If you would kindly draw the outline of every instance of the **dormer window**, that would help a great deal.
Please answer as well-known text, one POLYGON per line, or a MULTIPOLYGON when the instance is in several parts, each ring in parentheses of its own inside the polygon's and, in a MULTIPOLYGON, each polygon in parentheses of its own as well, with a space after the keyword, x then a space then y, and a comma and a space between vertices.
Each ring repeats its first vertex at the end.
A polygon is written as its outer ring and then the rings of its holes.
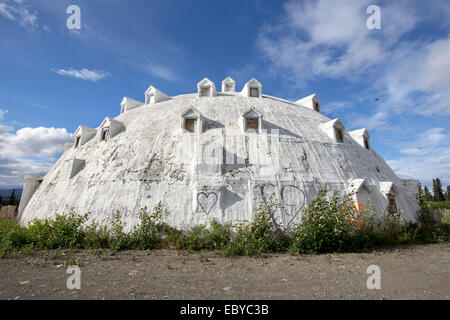
POLYGON ((338 142, 343 142, 343 137, 342 130, 338 128, 335 128, 336 140, 338 142))
POLYGON ((235 92, 235 88, 236 82, 230 77, 228 77, 222 81, 222 92, 230 93, 235 92))
POLYGON ((257 88, 250 88, 250 97, 259 97, 259 89, 257 88))
POLYGON ((261 98, 262 96, 262 85, 259 81, 254 78, 253 78, 244 85, 244 87, 241 92, 241 95, 248 97, 256 97, 261 98))
POLYGON ((388 194, 387 196, 388 202, 388 209, 391 211, 397 211, 396 200, 396 196, 392 194, 388 194))
POLYGON ((216 95, 216 90, 215 86, 213 82, 206 78, 205 78, 197 84, 198 92, 198 97, 212 97, 216 95))
POLYGON ((103 121, 100 126, 100 141, 106 141, 114 137, 119 134, 125 130, 125 126, 123 123, 111 118, 107 117, 103 120, 103 121))
POLYGON ((353 130, 355 131, 350 131, 349 133, 354 140, 362 147, 368 150, 370 150, 371 149, 370 144, 370 136, 367 130, 368 129, 362 128, 364 129, 353 130))
POLYGON ((110 129, 108 126, 107 128, 103 128, 101 134, 101 141, 107 141, 108 137, 109 137, 109 133, 110 129))
POLYGON ((318 102, 316 101, 314 101, 314 109, 316 112, 320 112, 320 106, 318 102))
POLYGON ((145 95, 145 104, 152 104, 164 101, 171 99, 171 98, 157 89, 153 86, 151 86, 146 90, 145 95))
POLYGON ((320 112, 320 101, 316 93, 311 95, 306 97, 299 100, 295 102, 295 104, 300 105, 304 107, 308 108, 317 112, 320 112))
POLYGON ((253 131, 257 132, 259 131, 258 120, 258 119, 251 118, 247 118, 246 120, 247 124, 247 131, 253 131))
POLYGON ((338 119, 335 119, 330 121, 320 124, 320 127, 327 135, 330 138, 335 142, 342 143, 343 141, 345 127, 342 122, 338 119))
POLYGON ((204 97, 210 96, 210 87, 202 87, 201 90, 201 96, 204 97))
POLYGON ((387 199, 387 206, 388 210, 393 211, 397 211, 396 195, 400 194, 397 188, 393 182, 380 182, 380 189, 381 193, 385 195, 387 199))
POLYGON ((202 131, 202 116, 198 110, 193 107, 192 107, 183 112, 181 116, 182 118, 182 124, 181 126, 184 131, 185 132, 192 133, 196 133, 200 134, 202 131))
POLYGON ((125 112, 136 108, 143 105, 143 103, 139 101, 126 97, 125 96, 122 100, 121 105, 121 112, 119 113, 123 113, 125 112))
POLYGON ((249 132, 260 133, 262 128, 262 116, 255 108, 251 108, 250 110, 243 114, 242 119, 243 117, 243 128, 244 132, 249 132))
POLYGON ((185 119, 185 128, 188 132, 193 133, 195 132, 196 124, 197 120, 195 119, 185 119))
POLYGON ((364 139, 364 147, 368 150, 370 150, 370 148, 368 140, 365 138, 364 139))
POLYGON ((79 126, 75 132, 75 137, 74 148, 77 148, 82 146, 92 139, 92 138, 96 136, 98 130, 84 126, 79 126))

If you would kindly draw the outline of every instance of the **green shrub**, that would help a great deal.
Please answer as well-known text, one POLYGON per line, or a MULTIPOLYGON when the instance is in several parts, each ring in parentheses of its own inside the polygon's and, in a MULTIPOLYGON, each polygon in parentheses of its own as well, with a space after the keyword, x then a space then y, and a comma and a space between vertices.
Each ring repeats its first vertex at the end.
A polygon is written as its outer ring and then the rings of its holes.
POLYGON ((214 219, 210 223, 210 228, 204 225, 195 226, 189 229, 187 233, 184 238, 184 248, 190 250, 215 250, 220 249, 227 245, 231 238, 231 224, 228 223, 223 225, 219 223, 214 219))
POLYGON ((280 209, 279 201, 273 201, 273 195, 268 202, 260 204, 251 222, 233 229, 230 223, 221 224, 214 220, 210 221, 209 226, 203 225, 193 227, 184 232, 168 225, 164 220, 169 213, 160 202, 149 214, 146 208, 142 209, 139 216, 140 221, 131 231, 126 232, 126 226, 118 212, 111 219, 107 225, 101 225, 93 221, 87 225, 89 215, 77 215, 73 213, 66 215, 56 215, 53 219, 35 220, 26 229, 11 219, 0 218, 0 257, 5 257, 17 250, 30 253, 33 249, 58 249, 75 248, 98 249, 110 248, 114 250, 163 248, 187 250, 218 250, 229 256, 239 255, 256 256, 272 252, 311 253, 321 253, 368 250, 374 247, 401 244, 430 243, 448 240, 448 225, 438 226, 433 221, 430 204, 418 199, 420 209, 417 216, 417 223, 404 222, 401 212, 384 210, 381 216, 377 217, 374 208, 370 207, 355 211, 352 195, 342 196, 334 195, 328 198, 326 190, 322 190, 304 211, 301 222, 291 230, 282 230, 277 228, 278 224, 274 217, 274 212, 280 209))
POLYGON ((83 225, 88 220, 88 214, 80 216, 74 213, 70 213, 67 215, 56 215, 54 219, 34 220, 31 225, 27 228, 27 232, 30 243, 34 245, 37 248, 47 249, 66 248, 72 248, 83 247, 85 236, 83 225))
POLYGON ((437 202, 433 201, 428 201, 424 204, 431 210, 443 210, 447 209, 450 210, 450 201, 441 201, 437 202))
POLYGON ((284 237, 280 237, 283 232, 275 229, 274 224, 272 220, 274 207, 272 205, 261 203, 256 212, 253 220, 250 224, 239 227, 236 231, 235 237, 231 239, 227 246, 226 245, 223 252, 227 255, 236 255, 257 256, 261 256, 262 253, 270 252, 274 252, 278 250, 280 246, 280 239, 286 240, 284 237))
POLYGON ((133 248, 142 249, 153 249, 158 247, 161 245, 163 238, 165 232, 168 228, 167 224, 163 222, 163 219, 168 216, 168 211, 163 207, 160 201, 150 214, 147 212, 147 208, 141 209, 139 217, 141 222, 135 227, 130 235, 133 243, 133 248))
POLYGON ((349 221, 349 209, 353 204, 350 195, 341 197, 336 194, 329 200, 326 200, 327 190, 325 189, 320 191, 318 195, 308 206, 304 211, 302 219, 295 232, 291 251, 299 253, 321 253, 347 250, 350 246, 355 232, 355 228, 349 221))
POLYGON ((122 250, 131 249, 133 241, 130 233, 125 232, 125 223, 121 220, 121 216, 119 210, 115 215, 113 215, 110 222, 110 226, 109 233, 110 233, 109 244, 110 248, 114 250, 122 250))
POLYGON ((28 241, 27 236, 26 229, 20 226, 18 223, 11 219, 7 218, 0 218, 0 258, 6 257, 10 253, 16 249, 26 245, 28 241))

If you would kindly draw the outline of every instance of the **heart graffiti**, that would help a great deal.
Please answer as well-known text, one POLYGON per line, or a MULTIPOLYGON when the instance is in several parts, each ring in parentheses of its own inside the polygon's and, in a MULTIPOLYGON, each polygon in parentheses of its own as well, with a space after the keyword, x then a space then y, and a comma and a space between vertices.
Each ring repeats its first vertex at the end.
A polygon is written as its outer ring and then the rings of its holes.
POLYGON ((208 192, 210 193, 203 192, 199 192, 197 195, 197 201, 200 207, 205 214, 208 215, 216 204, 218 200, 218 195, 214 192, 208 192))
MULTIPOLYGON (((303 207, 305 203, 306 197, 304 191, 298 187, 294 185, 285 185, 281 188, 280 193, 280 203, 273 203, 272 199, 268 199, 267 196, 268 194, 266 190, 268 187, 277 188, 272 184, 265 184, 260 187, 261 189, 261 195, 264 202, 267 206, 270 202, 271 205, 279 205, 284 213, 287 220, 286 226, 288 226, 293 222, 300 212, 303 207)), ((278 225, 275 218, 275 214, 271 211, 271 218, 274 225, 278 230, 278 225)))

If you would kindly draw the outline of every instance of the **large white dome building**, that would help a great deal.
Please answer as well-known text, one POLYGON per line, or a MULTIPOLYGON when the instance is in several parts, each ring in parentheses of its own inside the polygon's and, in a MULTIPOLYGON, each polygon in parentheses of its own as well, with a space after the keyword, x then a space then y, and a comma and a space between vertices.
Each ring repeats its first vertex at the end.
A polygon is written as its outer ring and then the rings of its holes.
POLYGON ((36 218, 41 219, 73 210, 78 213, 90 212, 93 219, 101 220, 110 218, 118 209, 130 227, 138 221, 140 209, 146 207, 150 210, 161 200, 170 211, 169 224, 182 228, 206 222, 213 218, 221 222, 250 220, 261 201, 268 201, 271 194, 280 205, 276 217, 285 227, 293 225, 301 216, 302 209, 324 188, 344 194, 354 191, 356 200, 366 205, 370 201, 380 213, 387 205, 402 210, 407 220, 414 220, 417 207, 415 196, 418 180, 400 180, 385 162, 371 147, 369 132, 365 129, 349 131, 339 119, 330 119, 320 112, 320 101, 315 94, 294 102, 263 94, 262 85, 255 79, 249 80, 240 92, 235 91, 236 82, 230 78, 223 80, 221 92, 216 91, 215 84, 206 78, 198 83, 196 93, 169 97, 152 86, 145 92, 145 103, 125 97, 122 102, 120 115, 114 118, 107 118, 96 128, 81 126, 76 130, 74 143, 65 145, 65 152, 44 177, 26 177, 19 212, 20 222, 25 224, 36 218))

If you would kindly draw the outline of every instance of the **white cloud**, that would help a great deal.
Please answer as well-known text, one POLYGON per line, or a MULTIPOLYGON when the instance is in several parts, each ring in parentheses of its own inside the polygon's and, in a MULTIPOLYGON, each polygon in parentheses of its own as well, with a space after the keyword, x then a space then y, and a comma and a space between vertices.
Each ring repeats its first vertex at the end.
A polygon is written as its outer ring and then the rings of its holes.
POLYGON ((178 79, 178 76, 171 70, 165 67, 160 65, 149 64, 144 66, 143 66, 146 72, 154 77, 169 81, 174 81, 178 79))
POLYGON ((414 178, 426 183, 432 178, 439 177, 444 184, 450 184, 450 148, 443 148, 439 149, 436 149, 434 154, 426 157, 418 156, 403 157, 393 160, 388 160, 387 162, 397 175, 404 178, 414 178))
POLYGON ((437 114, 442 115, 450 115, 450 54, 450 36, 445 39, 441 39, 425 44, 417 42, 401 46, 393 52, 390 58, 389 71, 383 76, 382 81, 389 94, 391 104, 402 105, 404 110, 413 110, 415 113, 425 115, 437 114))
POLYGON ((355 127, 363 127, 369 129, 369 130, 379 128, 388 124, 387 120, 389 115, 389 110, 385 107, 381 107, 374 115, 370 116, 365 115, 361 116, 355 116, 350 122, 351 125, 355 127))
POLYGON ((72 77, 73 78, 91 81, 96 82, 105 78, 109 76, 109 73, 102 71, 94 70, 90 70, 85 68, 78 70, 71 68, 69 69, 52 69, 54 72, 62 76, 72 77))
POLYGON ((394 160, 387 161, 390 166, 399 176, 403 177, 419 179, 424 183, 428 183, 433 178, 438 177, 444 182, 450 185, 450 134, 443 128, 432 128, 420 134, 407 144, 406 142, 406 148, 402 148, 400 152, 407 155, 394 160))
POLYGON ((24 0, 15 0, 13 1, 7 1, 4 3, 0 3, 0 15, 10 20, 18 23, 24 27, 34 29, 38 28, 38 22, 37 24, 38 15, 37 11, 33 10, 26 4, 24 0))
POLYGON ((15 132, 13 127, 0 124, 0 188, 13 188, 21 186, 25 175, 43 175, 51 168, 54 157, 62 153, 64 144, 65 143, 73 140, 73 135, 69 133, 63 128, 43 128, 45 127, 32 128, 26 127, 15 132))
MULTIPOLYGON (((344 79, 352 81, 365 81, 373 87, 377 96, 386 96, 386 106, 378 105, 378 109, 370 118, 373 128, 385 125, 387 112, 401 113, 408 112, 423 115, 450 115, 450 37, 428 40, 424 36, 412 41, 405 36, 423 20, 442 19, 442 15, 433 11, 431 15, 420 16, 421 8, 406 1, 386 2, 381 8, 381 30, 369 30, 366 26, 366 9, 371 1, 351 0, 344 1, 321 0, 313 2, 305 1, 301 2, 291 1, 286 4, 284 14, 277 24, 265 25, 260 31, 256 45, 271 67, 271 71, 289 81, 296 87, 305 86, 307 81, 323 79, 344 79)), ((437 0, 436 3, 442 4, 445 2, 437 0)))
POLYGON ((387 32, 373 31, 368 29, 366 25, 366 8, 370 3, 365 1, 357 0, 337 1, 327 0, 321 0, 313 2, 288 2, 285 9, 284 23, 273 25, 267 25, 260 31, 257 46, 272 65, 292 81, 301 85, 306 81, 318 77, 332 78, 341 77, 347 77, 351 78, 362 74, 370 68, 385 59, 386 49, 397 39, 412 28, 417 20, 410 10, 389 4, 383 7, 382 13, 388 16, 401 15, 402 19, 391 19, 387 32))
POLYGON ((421 134, 420 134, 418 138, 411 142, 407 147, 400 150, 401 153, 411 155, 424 155, 436 153, 436 150, 443 144, 447 143, 450 139, 450 134, 445 133, 445 128, 432 128, 421 134))
POLYGON ((67 132, 66 128, 48 128, 42 127, 34 128, 26 127, 18 130, 14 133, 10 132, 2 132, 0 135, 0 153, 11 158, 25 157, 29 156, 38 157, 50 157, 60 154, 63 150, 64 143, 72 140, 73 135, 67 132))

